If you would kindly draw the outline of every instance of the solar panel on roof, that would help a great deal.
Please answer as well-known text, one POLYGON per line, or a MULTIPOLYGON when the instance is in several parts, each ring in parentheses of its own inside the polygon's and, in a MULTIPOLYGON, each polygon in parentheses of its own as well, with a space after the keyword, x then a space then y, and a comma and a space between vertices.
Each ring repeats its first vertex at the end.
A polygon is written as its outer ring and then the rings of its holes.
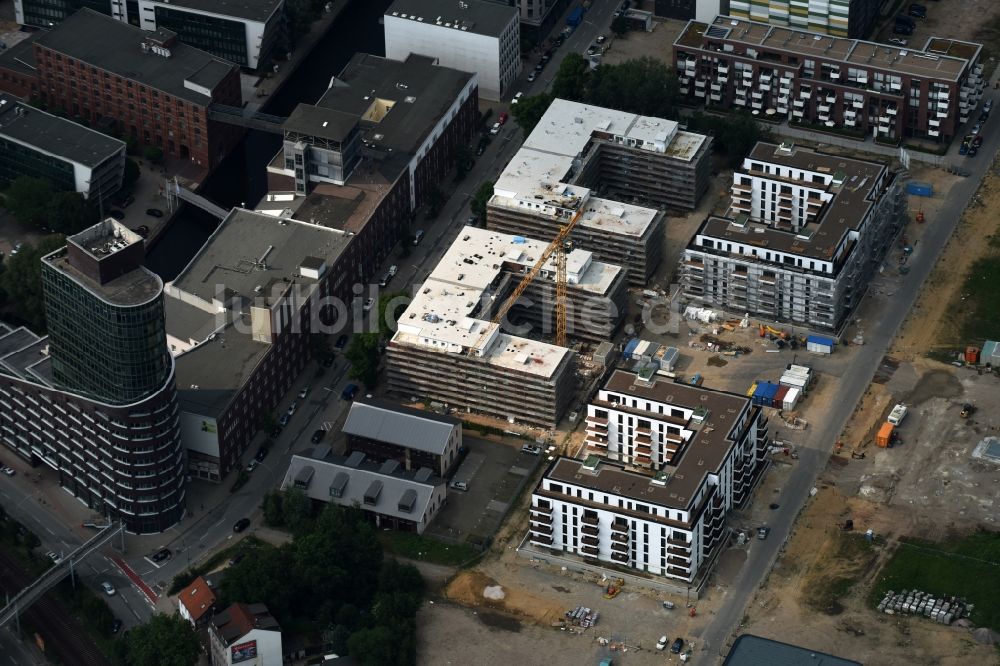
POLYGON ((720 26, 713 25, 708 28, 705 33, 706 37, 719 38, 724 38, 728 33, 730 29, 720 26))

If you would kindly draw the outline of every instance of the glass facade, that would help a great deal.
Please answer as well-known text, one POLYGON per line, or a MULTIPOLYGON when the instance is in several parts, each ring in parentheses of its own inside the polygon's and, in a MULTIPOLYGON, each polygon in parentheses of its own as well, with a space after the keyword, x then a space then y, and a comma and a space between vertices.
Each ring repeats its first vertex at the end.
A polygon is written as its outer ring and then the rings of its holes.
POLYGON ((100 13, 111 16, 110 0, 23 0, 22 4, 25 24, 30 26, 51 27, 82 8, 89 8, 100 13))
POLYGON ((242 66, 248 66, 246 35, 246 28, 244 23, 232 20, 198 14, 174 7, 156 6, 154 11, 157 28, 165 28, 177 33, 180 41, 191 46, 198 48, 218 57, 242 66))
POLYGON ((74 170, 71 163, 61 159, 35 150, 29 147, 0 136, 0 187, 5 186, 20 176, 27 176, 45 179, 51 183, 56 191, 75 190, 74 170))
POLYGON ((93 396, 109 404, 128 404, 139 400, 162 388, 170 370, 164 324, 162 290, 146 303, 132 306, 110 304, 63 272, 43 261, 43 280, 53 373, 57 382, 69 390, 93 396))

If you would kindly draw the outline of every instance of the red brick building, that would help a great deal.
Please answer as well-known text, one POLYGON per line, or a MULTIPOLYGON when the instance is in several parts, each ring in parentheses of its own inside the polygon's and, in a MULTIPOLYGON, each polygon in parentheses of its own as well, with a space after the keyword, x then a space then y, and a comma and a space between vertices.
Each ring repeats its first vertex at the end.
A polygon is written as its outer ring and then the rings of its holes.
POLYGON ((160 147, 166 157, 189 159, 208 169, 217 165, 239 141, 242 129, 208 120, 208 106, 213 103, 241 107, 242 101, 238 67, 177 41, 176 34, 166 30, 147 32, 88 9, 82 9, 34 42, 34 58, 38 82, 38 98, 51 109, 63 109, 68 116, 80 118, 93 126, 112 126, 124 136, 134 138, 140 145, 160 147))
POLYGON ((26 100, 37 98, 38 92, 38 82, 37 71, 34 65, 34 57, 33 44, 35 36, 28 37, 0 53, 0 92, 5 92, 26 100))

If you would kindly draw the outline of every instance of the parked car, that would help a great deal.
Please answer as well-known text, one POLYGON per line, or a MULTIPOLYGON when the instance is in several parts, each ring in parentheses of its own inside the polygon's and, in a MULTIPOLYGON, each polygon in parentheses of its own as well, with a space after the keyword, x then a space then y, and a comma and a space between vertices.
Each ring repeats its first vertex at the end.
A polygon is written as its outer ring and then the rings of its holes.
POLYGON ((535 81, 537 77, 537 73, 533 71, 528 74, 527 79, 528 82, 533 82, 535 81))
POLYGON ((258 462, 262 462, 266 457, 269 452, 269 447, 265 444, 263 444, 259 447, 254 459, 258 462))
POLYGON ((342 392, 341 398, 345 400, 352 400, 358 392, 359 388, 356 384, 351 383, 346 386, 342 392))
POLYGON ((987 99, 983 106, 983 111, 988 114, 991 110, 993 105, 993 98, 987 99))
POLYGON ((110 581, 105 581, 100 584, 103 590, 107 596, 114 596, 116 593, 116 588, 110 581))
POLYGON ((250 520, 246 518, 241 518, 234 524, 233 529, 234 533, 239 533, 245 530, 250 524, 250 520))
POLYGON ((4 474, 10 477, 14 477, 16 475, 16 471, 11 467, 6 467, 2 470, 4 474))
POLYGON ((59 564, 62 560, 61 555, 53 551, 50 551, 45 554, 54 564, 59 564))
POLYGON ((393 277, 387 272, 380 277, 379 282, 379 287, 386 287, 389 283, 393 277))
POLYGON ((972 128, 970 132, 973 136, 978 134, 982 129, 983 123, 979 122, 977 122, 972 128))
POLYGON ((919 4, 914 3, 909 5, 909 16, 920 18, 926 18, 927 12, 927 7, 919 4))
POLYGON ((130 194, 123 196, 125 197, 120 199, 120 205, 126 208, 135 202, 135 197, 130 194))
POLYGON ((298 403, 297 401, 293 401, 289 406, 287 413, 290 416, 295 415, 293 414, 297 411, 298 403))
POLYGON ((597 37, 596 42, 598 44, 602 44, 606 41, 606 37, 605 35, 601 35, 597 37))
POLYGON ((971 143, 971 145, 978 148, 983 144, 984 138, 982 134, 978 134, 980 135, 975 136, 971 143))
POLYGON ((123 624, 120 619, 115 618, 112 623, 111 632, 113 635, 118 633, 122 628, 123 624))
POLYGON ((669 641, 668 636, 664 635, 659 638, 656 644, 656 651, 663 651, 666 647, 669 641))
POLYGON ((417 230, 414 234, 412 244, 417 246, 421 242, 425 235, 424 230, 417 230))
POLYGON ((113 209, 108 212, 108 216, 118 221, 121 221, 125 219, 125 214, 122 210, 113 209))
POLYGON ((525 94, 522 92, 517 92, 514 96, 511 102, 511 104, 517 104, 523 96, 525 94))
POLYGON ((762 526, 757 529, 757 538, 760 540, 765 540, 768 536, 771 530, 771 528, 767 526, 762 526))
POLYGON ((290 420, 290 415, 286 413, 281 416, 279 420, 279 424, 281 428, 287 426, 290 420))
POLYGON ((539 455, 541 452, 541 448, 535 445, 525 444, 521 449, 522 452, 527 454, 534 455, 539 455))
POLYGON ((310 439, 311 443, 316 444, 320 443, 326 435, 326 430, 322 429, 317 429, 313 434, 310 439))
POLYGON ((152 217, 157 218, 162 218, 164 215, 163 211, 156 208, 150 208, 146 210, 146 214, 152 217))
POLYGON ((671 653, 678 654, 682 651, 684 643, 683 638, 676 638, 672 645, 670 649, 671 653))
POLYGON ((334 357, 330 356, 330 357, 325 358, 322 363, 322 368, 327 368, 332 367, 335 361, 334 357))
POLYGON ((906 39, 900 38, 889 38, 889 43, 903 47, 907 46, 908 42, 906 39))
POLYGON ((501 125, 505 124, 509 117, 508 113, 506 112, 501 112, 498 117, 498 121, 501 125))
POLYGON ((398 272, 398 267, 395 265, 391 265, 388 269, 387 273, 391 276, 389 277, 394 277, 398 272))
POLYGON ((498 134, 501 128, 501 123, 497 122, 491 127, 490 133, 494 135, 498 134))
POLYGON ((963 142, 960 146, 959 151, 959 155, 967 155, 968 151, 969 151, 970 145, 968 142, 963 142))
POLYGON ((896 23, 893 29, 893 33, 899 35, 912 35, 914 31, 913 27, 903 24, 896 23))
POLYGON ((334 345, 336 349, 344 349, 348 341, 348 336, 345 334, 340 335, 334 345))
POLYGON ((18 254, 23 248, 23 243, 19 241, 14 243, 10 252, 11 256, 18 254))
POLYGON ((166 548, 162 548, 154 554, 151 559, 155 562, 159 562, 164 561, 170 558, 172 554, 170 550, 166 548))
POLYGON ((298 396, 299 399, 305 399, 307 396, 310 390, 310 386, 305 386, 299 391, 298 396))
POLYGON ((255 470, 259 463, 255 460, 251 460, 247 466, 246 467, 246 472, 251 473, 255 470))
POLYGON ((233 566, 237 564, 243 560, 245 556, 245 554, 241 552, 235 554, 229 559, 228 564, 229 566, 233 566))
POLYGON ((968 148, 967 155, 969 157, 973 157, 977 155, 978 153, 978 146, 974 144, 968 148))
POLYGON ((373 297, 369 297, 364 303, 363 308, 364 312, 369 312, 373 307, 375 303, 375 299, 373 297))
POLYGON ((276 425, 271 428, 269 435, 272 439, 276 438, 281 434, 282 430, 282 425, 276 425))
POLYGON ((463 492, 468 491, 468 484, 464 482, 457 481, 453 481, 448 485, 453 489, 458 490, 463 492))
POLYGON ((149 227, 145 225, 141 225, 132 230, 137 234, 143 238, 147 238, 149 234, 149 227))

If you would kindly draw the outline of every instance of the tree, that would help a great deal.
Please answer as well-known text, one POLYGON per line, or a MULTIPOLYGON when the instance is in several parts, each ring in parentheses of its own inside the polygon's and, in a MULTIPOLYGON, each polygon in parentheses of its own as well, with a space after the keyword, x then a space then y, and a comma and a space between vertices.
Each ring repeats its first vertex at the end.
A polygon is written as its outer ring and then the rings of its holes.
POLYGON ((583 102, 586 101, 590 77, 590 66, 587 60, 579 53, 569 53, 564 58, 553 81, 551 93, 553 98, 560 98, 583 102))
POLYGON ((264 497, 262 503, 262 510, 266 524, 271 527, 284 527, 284 494, 279 490, 275 489, 267 492, 264 497))
POLYGON ((485 223, 487 211, 487 206, 490 199, 493 195, 493 183, 488 181, 482 184, 476 192, 471 201, 470 208, 474 215, 476 215, 480 223, 485 223))
POLYGON ((283 523, 294 533, 298 533, 309 526, 311 517, 311 499, 299 488, 292 487, 285 491, 282 504, 283 514, 283 523))
POLYGON ((602 65, 593 71, 586 101, 592 104, 608 107, 639 114, 671 118, 675 115, 674 107, 678 89, 677 79, 663 63, 648 57, 629 60, 617 65, 602 65))
POLYGON ((522 97, 518 104, 512 106, 511 112, 519 126, 521 127, 525 135, 529 134, 535 127, 551 104, 552 97, 545 93, 539 95, 530 97, 522 97))
POLYGON ((748 113, 732 114, 725 116, 706 115, 697 111, 688 121, 688 127, 693 131, 714 135, 713 149, 726 157, 726 165, 731 167, 739 164, 743 158, 757 142, 768 138, 769 133, 748 113))
POLYGON ((294 543, 277 548, 262 548, 254 551, 254 557, 246 557, 235 565, 228 567, 222 583, 219 607, 224 608, 235 602, 252 603, 266 603, 272 613, 280 620, 295 617, 308 617, 308 610, 300 615, 297 611, 300 604, 308 603, 296 597, 308 588, 307 582, 293 566, 294 543))
POLYGON ((20 176, 10 184, 5 194, 6 206, 18 221, 25 225, 39 230, 48 223, 49 207, 55 193, 50 182, 44 179, 26 176, 20 176))
POLYGON ((48 207, 48 215, 49 225, 53 230, 68 235, 74 234, 97 223, 101 219, 98 207, 89 202, 78 192, 61 192, 54 195, 48 207))
POLYGON ((127 638, 127 655, 130 666, 185 666, 197 664, 202 650, 198 637, 190 623, 177 615, 155 614, 148 623, 132 629, 127 638))
POLYGON ((45 314, 41 278, 41 257, 65 245, 64 236, 54 235, 41 239, 37 245, 26 245, 15 255, 9 258, 5 269, 0 276, 0 289, 4 292, 6 300, 13 308, 12 314, 38 333, 45 332, 45 314))
POLYGON ((380 356, 379 347, 379 333, 361 333, 353 336, 350 344, 345 352, 345 356, 352 364, 348 376, 352 379, 360 380, 369 390, 377 384, 378 378, 380 356))
POLYGON ((397 291, 380 295, 378 306, 379 320, 379 335, 383 340, 387 340, 391 338, 396 330, 398 318, 409 304, 411 300, 406 291, 397 291))
POLYGON ((624 16, 617 16, 612 21, 610 27, 612 32, 619 38, 624 36, 629 31, 630 27, 628 19, 624 16))
POLYGON ((398 647, 400 640, 400 634, 389 627, 383 626, 362 629, 352 635, 348 642, 349 654, 365 666, 382 666, 399 663, 398 647))
POLYGON ((140 177, 140 168, 136 162, 130 158, 126 158, 125 163, 122 189, 130 191, 140 177))
POLYGON ((162 149, 156 146, 145 146, 143 153, 146 159, 150 162, 157 165, 162 163, 164 155, 162 149))

